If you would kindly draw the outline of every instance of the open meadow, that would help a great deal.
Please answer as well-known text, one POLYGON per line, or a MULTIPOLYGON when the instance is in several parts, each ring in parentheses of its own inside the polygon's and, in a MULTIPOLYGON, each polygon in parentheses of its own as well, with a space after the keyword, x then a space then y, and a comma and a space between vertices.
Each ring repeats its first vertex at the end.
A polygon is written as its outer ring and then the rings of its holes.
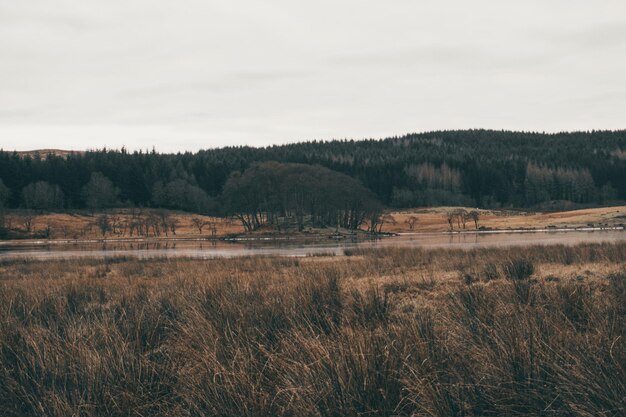
POLYGON ((202 260, 184 258, 139 260, 132 258, 37 261, 7 260, 0 263, 0 416, 530 416, 623 416, 626 412, 626 243, 541 247, 420 250, 413 248, 352 249, 344 256, 286 257, 256 257, 202 260))

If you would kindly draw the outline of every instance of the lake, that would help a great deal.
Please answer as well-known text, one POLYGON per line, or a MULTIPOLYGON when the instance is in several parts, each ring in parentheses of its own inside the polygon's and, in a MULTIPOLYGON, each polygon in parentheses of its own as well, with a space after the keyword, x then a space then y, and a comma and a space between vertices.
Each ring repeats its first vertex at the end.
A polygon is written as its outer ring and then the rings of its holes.
POLYGON ((284 239, 280 240, 249 240, 227 241, 190 240, 132 241, 53 242, 44 241, 17 243, 0 243, 0 259, 64 259, 84 257, 113 257, 128 256, 141 258, 170 257, 215 258, 264 255, 269 256, 288 256, 343 255, 346 249, 356 248, 383 247, 450 248, 468 249, 477 247, 547 245, 563 244, 572 245, 580 243, 617 242, 626 240, 626 231, 618 229, 606 230, 536 231, 508 231, 465 233, 426 233, 406 234, 373 240, 352 241, 348 239, 338 240, 314 240, 308 241, 284 239))

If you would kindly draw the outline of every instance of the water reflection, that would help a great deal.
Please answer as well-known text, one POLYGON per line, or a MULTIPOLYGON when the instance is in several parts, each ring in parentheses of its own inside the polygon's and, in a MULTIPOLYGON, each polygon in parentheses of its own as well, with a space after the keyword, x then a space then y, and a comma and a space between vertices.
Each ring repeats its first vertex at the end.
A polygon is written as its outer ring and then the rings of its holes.
POLYGON ((45 241, 16 245, 0 244, 0 259, 28 258, 33 259, 57 259, 81 257, 107 257, 130 256, 143 258, 158 257, 183 257, 206 258, 264 255, 291 256, 302 256, 326 254, 343 255, 346 249, 358 247, 408 247, 433 248, 438 247, 465 248, 499 246, 523 246, 541 244, 545 245, 562 244, 569 245, 584 242, 613 242, 626 240, 626 232, 622 230, 593 231, 501 233, 431 234, 404 235, 377 240, 357 241, 351 239, 335 240, 265 240, 261 241, 247 240, 232 242, 202 240, 125 241, 54 243, 45 241))

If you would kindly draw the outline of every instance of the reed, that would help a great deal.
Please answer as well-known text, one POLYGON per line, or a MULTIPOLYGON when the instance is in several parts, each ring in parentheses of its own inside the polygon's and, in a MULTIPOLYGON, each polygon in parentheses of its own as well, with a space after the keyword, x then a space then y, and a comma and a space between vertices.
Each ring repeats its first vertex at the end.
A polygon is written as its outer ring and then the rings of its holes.
POLYGON ((620 416, 625 414, 626 378, 626 244, 597 244, 593 245, 469 250, 413 250, 405 249, 351 250, 350 256, 295 258, 263 257, 232 259, 79 260, 34 262, 8 261, 0 262, 0 415, 7 416, 432 416, 620 416))

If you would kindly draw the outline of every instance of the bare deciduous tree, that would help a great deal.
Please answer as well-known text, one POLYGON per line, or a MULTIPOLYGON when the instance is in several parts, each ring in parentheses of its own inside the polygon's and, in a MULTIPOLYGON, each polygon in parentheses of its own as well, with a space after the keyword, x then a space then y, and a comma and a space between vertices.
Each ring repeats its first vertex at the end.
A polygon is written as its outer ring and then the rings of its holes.
POLYGON ((464 230, 466 228, 467 216, 467 211, 464 209, 459 208, 452 211, 452 215, 455 222, 456 221, 458 229, 461 230, 461 226, 464 230))
POLYGON ((475 225, 475 229, 478 230, 478 225, 480 218, 480 212, 479 212, 476 210, 471 210, 467 215, 468 218, 473 221, 475 225))
POLYGON ((170 230, 173 235, 176 235, 176 231, 179 223, 177 219, 176 218, 172 218, 169 222, 169 226, 170 230))
POLYGON ((110 214, 109 218, 111 229, 112 234, 123 234, 124 223, 119 215, 114 214, 110 214))
POLYGON ((217 219, 212 219, 206 223, 208 225, 211 232, 212 237, 215 237, 217 234, 217 219))
POLYGON ((153 213, 149 213, 145 218, 145 232, 146 236, 149 236, 150 230, 151 228, 153 233, 154 237, 158 237, 161 233, 161 229, 160 227, 161 223, 160 218, 157 214, 153 213))
POLYGON ((453 231, 454 229, 454 227, 455 215, 453 211, 447 211, 446 214, 446 219, 448 224, 449 230, 449 231, 453 231))
POLYGON ((396 225, 397 223, 396 219, 390 214, 386 213, 381 216, 380 219, 378 226, 378 233, 382 233, 382 228, 385 223, 391 224, 392 225, 396 225))
POLYGON ((45 181, 39 181, 34 183, 31 183, 24 187, 22 191, 22 198, 26 207, 29 209, 45 210, 62 208, 63 206, 64 197, 63 193, 58 185, 52 184, 45 181))
POLYGON ((405 220, 405 222, 409 227, 410 230, 413 231, 415 226, 418 221, 418 218, 415 216, 411 216, 405 220))
POLYGON ((33 229, 34 217, 34 216, 31 211, 26 211, 21 217, 22 224, 27 233, 31 233, 33 229))
POLYGON ((143 223, 141 210, 135 208, 130 209, 130 217, 127 221, 126 227, 128 228, 131 238, 135 233, 139 236, 142 232, 142 225, 143 223))
POLYGON ((191 220, 193 225, 198 229, 200 235, 201 233, 202 235, 202 230, 207 224, 208 226, 208 222, 202 218, 198 217, 192 217, 192 219, 191 220))
POLYGON ((97 225, 99 228, 103 238, 104 237, 105 237, 107 232, 111 232, 111 226, 109 216, 105 214, 101 214, 97 219, 97 225))
POLYGON ((104 208, 113 207, 119 204, 118 199, 119 191, 108 178, 99 172, 93 172, 89 181, 83 188, 82 192, 85 198, 87 207, 93 212, 96 210, 104 208))
POLYGON ((157 214, 159 218, 159 222, 161 226, 163 231, 168 238, 170 230, 170 225, 172 221, 172 218, 168 212, 164 210, 158 210, 157 214))

